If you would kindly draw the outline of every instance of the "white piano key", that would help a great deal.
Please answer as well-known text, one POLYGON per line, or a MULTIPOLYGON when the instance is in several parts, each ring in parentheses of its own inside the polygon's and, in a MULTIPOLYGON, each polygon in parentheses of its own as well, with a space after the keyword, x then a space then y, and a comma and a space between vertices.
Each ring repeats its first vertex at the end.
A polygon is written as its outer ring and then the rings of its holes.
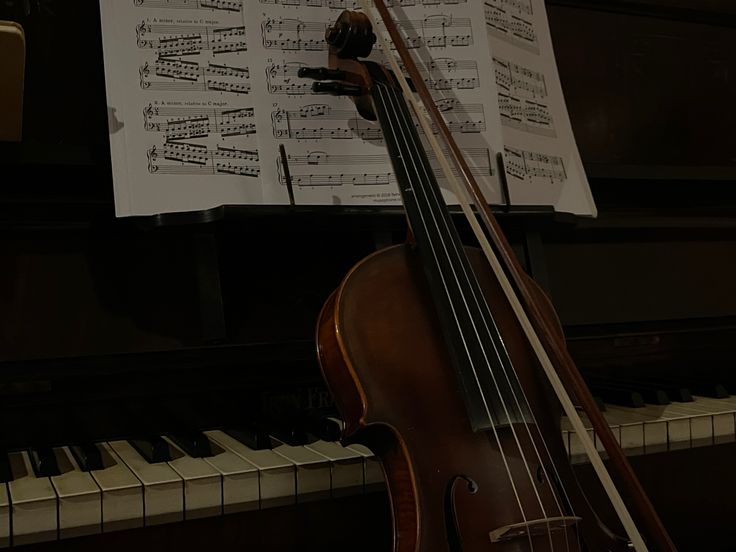
POLYGON ((102 521, 101 502, 101 491, 90 474, 81 470, 67 447, 53 449, 61 475, 49 477, 58 497, 58 522, 60 538, 67 538, 91 534, 100 533, 102 521))
POLYGON ((732 401, 730 397, 726 399, 718 399, 694 396, 693 402, 681 403, 680 407, 682 412, 692 416, 691 425, 691 434, 692 446, 700 446, 730 442, 736 438, 736 428, 734 416, 736 409, 736 401, 732 401))
POLYGON ((168 462, 169 466, 182 478, 184 487, 184 515, 185 519, 216 516, 222 514, 222 479, 220 473, 201 458, 194 458, 188 455, 164 435, 163 439, 167 442, 172 453, 172 460, 168 462))
MULTIPOLYGON (((610 426, 617 429, 620 444, 627 454, 643 454, 736 441, 736 396, 719 399, 697 396, 693 396, 693 402, 674 402, 668 405, 649 405, 639 408, 622 407, 617 405, 608 405, 604 415, 610 426)), ((570 431, 569 423, 563 417, 563 431, 570 431)), ((575 442, 574 432, 567 436, 570 442, 575 442)))
POLYGON ((106 532, 140 527, 144 526, 144 500, 143 485, 139 480, 107 443, 100 443, 96 445, 100 451, 103 465, 103 469, 91 471, 90 474, 101 489, 102 497, 102 531, 106 532))
POLYGON ((736 441, 736 413, 732 412, 726 412, 724 413, 718 413, 713 415, 713 444, 722 444, 736 441))
POLYGON ((204 432, 209 438, 224 448, 233 452, 257 468, 259 472, 260 508, 293 504, 296 500, 296 467, 294 463, 268 449, 264 450, 253 450, 220 430, 212 430, 204 432))
POLYGON ((646 408, 628 408, 611 405, 607 407, 606 418, 609 423, 617 423, 620 429, 621 437, 621 447, 629 454, 641 454, 667 450, 668 442, 668 427, 665 421, 648 412, 646 408))
POLYGON ((667 425, 668 443, 668 449, 671 450, 689 448, 691 444, 691 419, 687 417, 679 417, 681 418, 664 419, 667 425))
POLYGON ((285 444, 281 444, 273 448, 273 451, 290 461, 296 466, 296 498, 297 502, 322 499, 330 497, 330 462, 323 456, 301 446, 292 446, 285 444))
POLYGON ((143 484, 144 490, 144 525, 151 525, 183 520, 184 509, 183 496, 183 479, 165 462, 150 464, 126 441, 113 441, 108 443, 118 456, 143 484))
POLYGON ((221 446, 217 442, 211 441, 213 456, 203 459, 222 475, 222 494, 223 512, 227 514, 237 512, 258 509, 260 496, 259 487, 259 472, 255 466, 233 452, 221 446))
POLYGON ((327 458, 330 462, 331 496, 336 497, 364 492, 364 457, 360 454, 335 442, 319 441, 306 445, 306 448, 327 458))
POLYGON ((562 428, 561 433, 564 449, 568 457, 569 460, 570 457, 570 437, 571 431, 567 429, 563 429, 562 428))
POLYGON ((8 485, 11 507, 13 542, 16 545, 54 540, 58 537, 57 514, 57 497, 51 482, 48 477, 37 478, 33 471, 28 453, 24 451, 8 454, 9 460, 14 479, 8 485))
POLYGON ((0 548, 8 547, 10 543, 11 528, 10 521, 10 506, 7 483, 2 483, 0 486, 0 548))
MULTIPOLYGON (((563 431, 569 431, 568 448, 568 452, 569 458, 572 463, 578 463, 587 461, 587 455, 580 439, 567 418, 562 418, 561 423, 561 427, 563 431)), ((587 431, 589 437, 595 444, 595 437, 592 425, 584 413, 579 413, 581 420, 587 431)))
POLYGON ((373 490, 380 490, 385 488, 385 478, 382 466, 380 461, 370 449, 360 444, 352 444, 346 447, 359 453, 364 457, 364 487, 366 492, 373 490))

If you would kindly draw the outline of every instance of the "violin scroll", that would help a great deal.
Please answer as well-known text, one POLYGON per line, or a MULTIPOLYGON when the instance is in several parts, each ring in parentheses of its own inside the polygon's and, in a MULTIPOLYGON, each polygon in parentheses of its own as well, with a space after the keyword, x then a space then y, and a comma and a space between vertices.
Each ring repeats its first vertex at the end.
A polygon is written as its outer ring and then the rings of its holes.
POLYGON ((324 37, 330 48, 331 52, 341 59, 355 59, 359 57, 368 57, 376 40, 376 36, 373 32, 372 25, 369 19, 363 12, 344 10, 333 25, 328 28, 324 37))
POLYGON ((383 79, 385 71, 382 67, 370 62, 357 60, 369 56, 377 38, 373 30, 370 19, 363 12, 344 10, 333 25, 326 30, 325 38, 329 46, 329 68, 321 67, 303 67, 298 72, 299 78, 310 78, 315 80, 312 86, 313 93, 352 97, 359 113, 367 120, 377 120, 369 92, 373 84, 373 78, 378 70, 383 79))

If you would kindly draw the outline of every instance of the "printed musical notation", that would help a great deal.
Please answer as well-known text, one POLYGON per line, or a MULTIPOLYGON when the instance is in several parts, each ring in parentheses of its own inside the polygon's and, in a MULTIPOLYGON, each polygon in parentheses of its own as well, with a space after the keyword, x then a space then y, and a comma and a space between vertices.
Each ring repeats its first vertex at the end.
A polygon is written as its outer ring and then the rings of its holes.
POLYGON ((547 98, 547 89, 544 76, 541 72, 535 71, 518 64, 494 56, 494 70, 498 93, 499 110, 502 124, 524 131, 547 136, 556 136, 552 115, 548 103, 539 101, 547 98))
POLYGON ((228 12, 242 12, 243 6, 243 0, 134 0, 133 4, 137 7, 152 8, 190 9, 213 10, 218 10, 228 12))
MULTIPOLYGON (((325 104, 310 104, 295 110, 276 109, 272 112, 271 117, 274 137, 284 139, 351 139, 356 137, 369 141, 383 140, 382 131, 376 123, 368 121, 359 116, 356 111, 336 110, 325 104)), ((483 104, 472 104, 462 105, 450 97, 439 101, 438 106, 444 114, 449 130, 453 132, 468 133, 482 132, 487 128, 483 104)), ((422 132, 417 122, 416 127, 422 132)), ((435 134, 437 129, 433 127, 435 134)))
POLYGON ((404 36, 407 48, 414 49, 423 47, 432 48, 440 48, 464 46, 471 46, 473 42, 472 26, 469 18, 456 17, 444 14, 429 15, 421 20, 397 21, 397 26, 404 36))
MULTIPOLYGON (((442 48, 450 46, 470 46, 473 42, 471 23, 468 18, 455 18, 445 15, 432 15, 419 20, 397 21, 397 26, 404 32, 407 48, 419 48, 423 46, 430 48, 442 48)), ((329 48, 324 39, 325 30, 330 23, 322 21, 305 21, 300 18, 266 18, 261 25, 263 44, 266 49, 278 49, 284 51, 323 51, 329 48)))
POLYGON ((501 123, 506 126, 512 127, 524 131, 547 136, 554 136, 556 135, 551 114, 547 105, 528 100, 522 99, 499 92, 498 96, 499 106, 499 113, 501 117, 501 123))
MULTIPOLYGON (((385 167, 391 162, 388 154, 377 154, 371 155, 351 154, 345 155, 333 154, 323 151, 309 151, 302 155, 287 155, 287 159, 292 185, 303 187, 337 186, 352 185, 362 186, 369 185, 388 185, 397 183, 395 176, 392 172, 369 171, 353 172, 356 168, 374 165, 385 167)), ((493 174, 490 151, 486 148, 470 148, 463 151, 471 167, 471 173, 475 176, 489 176, 493 174)), ((428 152, 428 158, 438 182, 442 183, 445 179, 441 169, 437 166, 436 157, 433 152, 428 152)), ((285 172, 280 157, 277 162, 280 183, 286 184, 285 172)), ((458 175, 457 169, 453 169, 454 174, 458 175)))
MULTIPOLYGON (((355 10, 361 7, 360 2, 356 0, 260 0, 260 4, 322 8, 355 10)), ((390 8, 397 6, 404 7, 410 7, 420 5, 451 5, 464 4, 468 0, 386 0, 385 5, 390 8)))
POLYGON ((282 63, 271 63, 266 66, 266 74, 268 91, 272 94, 286 94, 299 95, 310 94, 312 85, 311 81, 303 78, 299 78, 297 74, 299 69, 308 65, 302 62, 284 62, 282 63))
POLYGON ((167 142, 161 145, 152 147, 147 150, 148 171, 153 174, 188 175, 230 175, 254 177, 258 177, 260 173, 258 151, 229 148, 218 145, 214 150, 209 148, 205 145, 175 142, 167 142))
MULTIPOLYGON (((420 75, 421 73, 427 86, 430 90, 475 89, 479 87, 479 74, 476 60, 458 60, 446 57, 439 57, 429 61, 419 67, 420 75)), ((399 63, 401 69, 406 73, 403 63, 399 63)))
POLYGON ((525 16, 533 16, 533 11, 532 0, 491 0, 494 4, 502 8, 507 12, 516 12, 516 15, 525 16))
POLYGON ((375 123, 362 118, 355 111, 339 110, 333 110, 328 104, 312 104, 293 110, 275 109, 271 114, 271 118, 274 138, 283 139, 336 139, 341 140, 357 138, 368 141, 383 141, 383 134, 379 126, 375 123))
POLYGON ((505 146, 504 151, 504 158, 507 177, 523 181, 529 184, 545 183, 552 184, 563 184, 567 179, 567 175, 562 157, 524 150, 505 146))
POLYGON ((220 65, 209 63, 204 67, 195 62, 164 58, 160 58, 151 64, 147 61, 139 70, 141 89, 176 91, 212 91, 227 92, 237 94, 247 94, 252 90, 249 81, 249 70, 245 68, 220 65))
POLYGON ((217 28, 211 26, 191 25, 153 24, 143 21, 136 28, 137 43, 139 48, 149 48, 155 50, 159 57, 200 55, 203 51, 210 51, 215 55, 243 51, 247 50, 244 26, 217 28))
POLYGON ((537 100, 546 98, 548 94, 544 74, 530 69, 509 61, 494 56, 493 60, 495 77, 497 85, 506 93, 518 97, 524 97, 537 100))
POLYGON ((539 44, 537 35, 532 21, 524 16, 511 13, 508 8, 509 2, 501 0, 486 0, 484 7, 486 24, 490 34, 505 41, 537 54, 539 53, 539 44))
MULTIPOLYGON (((479 78, 477 64, 474 60, 455 60, 451 58, 441 58, 432 61, 419 69, 424 78, 425 82, 430 90, 474 89, 479 87, 479 78)), ((283 62, 281 63, 269 63, 266 67, 266 75, 268 91, 272 94, 303 95, 312 93, 310 81, 298 77, 298 70, 309 65, 302 62, 283 62)))
POLYGON ((223 137, 241 136, 255 134, 254 108, 227 109, 155 106, 150 104, 143 110, 144 120, 144 127, 146 131, 162 133, 168 143, 187 139, 208 137, 212 134, 218 134, 223 137))

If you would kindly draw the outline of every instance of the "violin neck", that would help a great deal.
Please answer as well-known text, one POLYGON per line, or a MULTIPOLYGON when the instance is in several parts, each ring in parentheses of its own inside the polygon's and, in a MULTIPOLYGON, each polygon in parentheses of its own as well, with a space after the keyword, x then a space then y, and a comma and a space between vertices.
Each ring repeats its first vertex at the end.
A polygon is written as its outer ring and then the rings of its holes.
POLYGON ((472 427, 475 431, 517 423, 528 423, 531 417, 517 378, 506 352, 495 322, 485 301, 468 259, 417 131, 408 106, 400 90, 388 83, 376 82, 371 92, 377 116, 382 128, 418 253, 421 259, 453 365, 456 370, 472 427))

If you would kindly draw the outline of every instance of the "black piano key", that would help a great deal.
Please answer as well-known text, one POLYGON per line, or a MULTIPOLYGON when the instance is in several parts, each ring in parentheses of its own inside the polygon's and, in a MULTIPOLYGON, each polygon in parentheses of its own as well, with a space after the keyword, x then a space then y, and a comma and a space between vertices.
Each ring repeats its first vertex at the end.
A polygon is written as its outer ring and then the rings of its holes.
POLYGON ((102 457, 100 451, 95 444, 89 443, 78 445, 72 445, 69 447, 75 459, 79 465, 81 470, 89 472, 90 471, 100 470, 104 468, 102 457))
POLYGON ((667 405, 671 403, 668 394, 664 390, 656 388, 641 388, 639 391, 644 399, 645 403, 656 405, 667 405))
POLYGON ((592 385, 600 385, 614 387, 633 392, 639 393, 643 399, 645 403, 657 405, 666 405, 671 403, 668 394, 659 386, 645 381, 633 380, 611 376, 606 377, 602 376, 598 376, 590 379, 592 385))
POLYGON ((713 398, 727 398, 731 396, 723 384, 716 382, 707 382, 695 381, 690 384, 691 389, 693 394, 713 398))
POLYGON ((250 448, 254 450, 272 449, 273 443, 268 431, 259 426, 247 426, 235 429, 225 429, 224 431, 233 438, 250 448))
POLYGON ((605 412, 607 410, 605 404, 605 403, 601 397, 596 395, 593 395, 593 399, 596 404, 598 408, 601 412, 605 412))
POLYGON ((49 447, 41 447, 29 449, 29 455, 35 475, 38 477, 47 477, 56 476, 61 474, 53 449, 49 447))
POLYGON ((685 385, 675 382, 652 378, 644 378, 641 380, 637 379, 628 380, 643 387, 654 388, 660 390, 665 393, 670 401, 683 402, 693 402, 692 396, 689 389, 685 385))
POLYGON ((213 456, 210 442, 207 437, 203 433, 196 431, 186 431, 182 432, 168 433, 168 437, 188 455, 194 457, 200 458, 213 456))
POLYGON ((303 420, 304 427, 308 434, 317 440, 330 441, 337 441, 341 438, 342 430, 339 423, 335 420, 324 417, 321 417, 306 415, 303 420))
POLYGON ((272 437, 283 443, 293 446, 302 446, 310 443, 310 438, 301 421, 292 420, 294 421, 273 422, 267 425, 267 430, 272 437))
POLYGON ((624 388, 614 386, 591 383, 589 386, 593 394, 599 395, 606 403, 635 408, 644 407, 645 405, 644 399, 640 393, 624 388))
POLYGON ((168 444, 164 439, 159 436, 154 436, 146 438, 129 439, 128 441, 148 463, 158 463, 172 460, 170 449, 168 444))

